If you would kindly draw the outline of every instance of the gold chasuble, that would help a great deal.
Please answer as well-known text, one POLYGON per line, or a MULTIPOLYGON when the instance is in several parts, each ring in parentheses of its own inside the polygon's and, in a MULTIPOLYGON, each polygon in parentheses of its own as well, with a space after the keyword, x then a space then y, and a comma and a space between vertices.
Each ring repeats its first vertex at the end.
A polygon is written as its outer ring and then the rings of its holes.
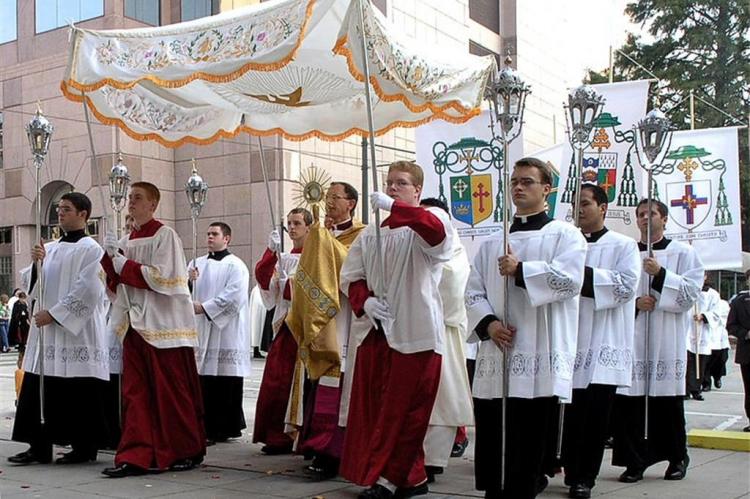
POLYGON ((311 380, 316 381, 324 377, 328 381, 339 380, 341 373, 341 348, 337 334, 336 316, 341 309, 339 286, 340 271, 349 248, 365 225, 355 221, 353 226, 335 238, 320 222, 313 225, 306 240, 294 278, 291 308, 286 317, 287 326, 298 343, 298 358, 286 420, 288 433, 294 433, 294 428, 302 425, 302 390, 305 368, 311 380))

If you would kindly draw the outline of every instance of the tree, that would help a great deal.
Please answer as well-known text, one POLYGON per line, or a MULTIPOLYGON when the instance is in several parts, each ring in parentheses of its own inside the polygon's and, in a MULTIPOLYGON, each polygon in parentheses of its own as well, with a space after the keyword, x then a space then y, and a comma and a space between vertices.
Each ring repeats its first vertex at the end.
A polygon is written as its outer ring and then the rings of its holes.
MULTIPOLYGON (((643 36, 629 34, 623 47, 615 55, 613 81, 653 78, 650 73, 657 75, 660 81, 654 90, 659 103, 679 129, 688 129, 690 125, 689 94, 692 89, 695 96, 695 128, 720 127, 747 123, 750 118, 750 3, 746 0, 639 0, 627 5, 625 12, 633 23, 640 25, 647 35, 643 36), (737 121, 704 103, 700 98, 741 121, 737 121)), ((741 204, 743 208, 743 221, 750 222, 750 159, 747 130, 740 130, 740 162, 741 204)), ((589 82, 594 83, 608 82, 608 69, 600 72, 589 71, 589 82)), ((750 252, 750 240, 744 239, 743 249, 750 252)))

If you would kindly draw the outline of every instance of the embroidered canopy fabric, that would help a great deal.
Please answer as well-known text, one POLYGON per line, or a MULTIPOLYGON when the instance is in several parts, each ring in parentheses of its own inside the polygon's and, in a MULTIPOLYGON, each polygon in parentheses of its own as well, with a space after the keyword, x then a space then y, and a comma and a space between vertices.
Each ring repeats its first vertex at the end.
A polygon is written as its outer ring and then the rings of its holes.
POLYGON ((396 126, 415 126, 437 118, 461 124, 478 113, 485 84, 496 68, 494 58, 436 53, 403 38, 367 0, 274 0, 262 4, 180 24, 152 28, 98 31, 73 28, 67 72, 60 88, 69 99, 86 100, 95 116, 104 123, 117 125, 135 139, 157 141, 172 148, 187 142, 202 144, 243 132, 259 135, 279 134, 295 141, 315 137, 337 141, 353 134, 368 134, 360 30, 360 1, 364 2, 364 17, 376 134, 382 134, 396 126))

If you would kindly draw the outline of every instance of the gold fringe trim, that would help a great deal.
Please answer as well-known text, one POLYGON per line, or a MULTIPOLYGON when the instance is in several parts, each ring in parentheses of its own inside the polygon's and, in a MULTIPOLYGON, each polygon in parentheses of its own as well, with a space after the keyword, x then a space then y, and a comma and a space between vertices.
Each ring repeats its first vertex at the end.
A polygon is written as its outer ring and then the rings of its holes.
POLYGON ((150 278, 158 284, 168 287, 176 287, 182 285, 187 285, 187 279, 183 277, 177 277, 171 278, 163 277, 159 272, 158 268, 152 266, 146 265, 146 268, 149 274, 150 278))
POLYGON ((98 89, 106 85, 122 90, 131 88, 143 81, 149 81, 161 87, 168 88, 178 88, 186 85, 195 80, 202 80, 217 83, 226 83, 234 80, 242 76, 249 71, 275 71, 289 64, 294 58, 305 36, 314 5, 317 0, 309 0, 297 42, 288 55, 278 61, 270 63, 263 63, 249 62, 238 69, 226 74, 216 75, 198 71, 184 78, 176 80, 167 80, 151 75, 144 76, 130 82, 126 82, 109 78, 105 78, 90 84, 84 84, 71 79, 62 82, 82 92, 90 92, 98 89))
MULTIPOLYGON (((155 133, 140 133, 131 129, 122 120, 105 116, 98 111, 88 96, 80 95, 70 92, 64 80, 61 84, 61 92, 70 100, 86 104, 94 115, 101 123, 111 126, 116 126, 134 140, 143 141, 153 140, 168 148, 177 148, 186 144, 207 145, 224 138, 234 138, 241 132, 245 132, 255 136, 279 136, 292 141, 303 141, 312 138, 316 138, 326 141, 340 141, 353 135, 369 138, 369 131, 359 128, 352 128, 339 134, 328 134, 318 130, 314 130, 300 134, 291 134, 280 128, 261 130, 243 125, 231 131, 221 129, 211 137, 201 138, 187 136, 175 141, 170 141, 155 133)), ((391 123, 387 126, 375 131, 375 136, 381 136, 396 128, 414 128, 435 120, 439 119, 456 124, 462 124, 477 116, 481 113, 481 108, 475 108, 459 117, 445 114, 437 114, 413 121, 400 120, 391 123)))
MULTIPOLYGON (((404 94, 386 94, 383 90, 375 76, 371 75, 370 82, 375 92, 383 101, 387 102, 400 101, 411 111, 417 113, 423 112, 429 110, 437 114, 444 119, 445 111, 452 109, 462 114, 473 111, 473 109, 464 106, 455 100, 441 106, 437 106, 430 101, 420 105, 414 103, 404 94)), ((333 48, 334 53, 345 57, 350 74, 358 81, 364 83, 366 78, 356 67, 353 55, 349 49, 345 46, 348 42, 347 34, 338 39, 333 48)))
POLYGON ((197 331, 194 329, 186 329, 164 330, 158 331, 138 330, 134 330, 147 340, 153 340, 157 341, 162 340, 187 339, 197 339, 197 331))

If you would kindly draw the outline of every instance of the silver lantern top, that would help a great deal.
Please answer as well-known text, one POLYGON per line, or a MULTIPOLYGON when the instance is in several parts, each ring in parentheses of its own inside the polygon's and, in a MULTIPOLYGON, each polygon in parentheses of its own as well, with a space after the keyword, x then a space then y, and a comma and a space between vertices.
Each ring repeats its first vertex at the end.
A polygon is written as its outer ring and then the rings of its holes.
POLYGON ((122 155, 119 151, 117 160, 112 167, 109 177, 110 201, 112 209, 116 211, 121 211, 124 207, 130 183, 130 178, 128 170, 122 159, 122 155))
POLYGON ((642 149, 649 161, 653 163, 664 147, 672 129, 672 124, 668 117, 658 108, 654 108, 638 123, 637 127, 642 149))
POLYGON ((26 131, 32 153, 37 160, 43 158, 47 155, 52 134, 55 128, 42 113, 40 106, 38 104, 36 114, 26 126, 26 131))
POLYGON ((185 185, 185 190, 191 209, 192 216, 195 218, 199 216, 207 197, 208 185, 198 173, 195 160, 193 158, 192 163, 192 173, 185 185))
POLYGON ((500 126, 503 136, 508 136, 516 125, 522 122, 525 105, 525 100, 530 91, 530 86, 523 81, 515 70, 510 67, 511 60, 509 56, 505 61, 506 66, 494 76, 492 80, 485 89, 485 97, 490 103, 491 110, 500 126))
POLYGON ((566 117, 569 121, 569 129, 571 142, 581 144, 587 143, 591 132, 597 119, 599 118, 605 102, 605 98, 597 93, 590 85, 581 85, 571 91, 568 95, 568 102, 566 108, 568 113, 566 117))

